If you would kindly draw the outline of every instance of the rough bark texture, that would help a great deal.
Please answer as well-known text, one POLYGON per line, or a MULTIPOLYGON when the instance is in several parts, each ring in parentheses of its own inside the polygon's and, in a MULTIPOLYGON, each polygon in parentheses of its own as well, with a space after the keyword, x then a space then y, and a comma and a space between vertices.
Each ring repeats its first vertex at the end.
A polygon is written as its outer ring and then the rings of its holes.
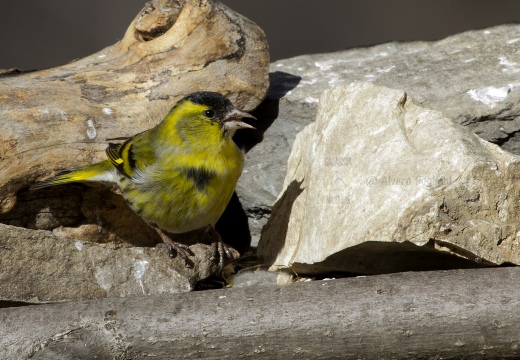
POLYGON ((209 0, 155 0, 148 3, 130 26, 121 41, 90 56, 60 67, 29 73, 4 72, 0 77, 0 192, 0 212, 6 212, 14 207, 18 190, 31 184, 37 179, 48 176, 59 170, 72 168, 105 159, 106 139, 133 135, 153 126, 162 119, 168 109, 183 95, 198 90, 216 91, 228 96, 235 105, 245 110, 251 110, 259 104, 267 92, 269 54, 265 36, 258 26, 219 3, 209 0))
POLYGON ((519 358, 520 354, 520 293, 517 286, 520 280, 520 268, 502 268, 437 272, 408 273, 296 284, 284 287, 253 287, 182 294, 153 296, 13 308, 0 310, 0 358, 5 359, 143 359, 152 357, 156 359, 188 358, 221 359, 253 358, 264 359, 489 359, 519 358))

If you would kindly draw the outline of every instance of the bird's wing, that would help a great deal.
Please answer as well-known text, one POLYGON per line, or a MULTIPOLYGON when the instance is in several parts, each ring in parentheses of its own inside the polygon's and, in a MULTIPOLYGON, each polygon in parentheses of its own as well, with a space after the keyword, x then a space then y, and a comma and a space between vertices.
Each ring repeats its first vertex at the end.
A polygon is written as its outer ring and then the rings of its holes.
POLYGON ((136 136, 129 138, 124 142, 119 144, 114 143, 110 143, 106 150, 107 157, 116 169, 123 175, 129 178, 135 176, 137 171, 142 170, 147 166, 152 165, 155 161, 155 157, 151 148, 146 146, 146 141, 143 141, 141 134, 136 135, 136 136))
POLYGON ((135 161, 133 161, 133 155, 132 146, 130 143, 131 138, 122 143, 123 144, 110 143, 106 150, 107 157, 116 169, 122 174, 127 177, 131 177, 133 173, 133 168, 135 165, 135 161))

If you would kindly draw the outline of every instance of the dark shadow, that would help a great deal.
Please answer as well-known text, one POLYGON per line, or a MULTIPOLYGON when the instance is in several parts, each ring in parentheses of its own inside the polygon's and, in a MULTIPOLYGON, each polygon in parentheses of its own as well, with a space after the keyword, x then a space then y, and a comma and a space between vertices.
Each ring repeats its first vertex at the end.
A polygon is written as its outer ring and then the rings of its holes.
POLYGON ((311 275, 337 272, 342 269, 346 274, 353 273, 360 275, 372 275, 414 271, 426 271, 481 268, 490 267, 490 264, 483 264, 441 251, 436 250, 429 245, 418 246, 410 242, 384 242, 370 241, 346 249, 330 256, 322 262, 311 265, 294 263, 293 270, 300 275, 311 275))
POLYGON ((29 303, 25 302, 9 301, 0 301, 0 309, 4 308, 8 308, 26 306, 30 306, 39 305, 37 304, 29 303))
POLYGON ((251 244, 251 237, 249 229, 248 218, 235 191, 226 209, 216 224, 215 228, 221 236, 224 242, 232 247, 242 254, 250 248, 251 244))
POLYGON ((273 229, 279 229, 277 234, 271 234, 262 241, 259 245, 259 255, 262 265, 267 266, 271 266, 272 264, 269 260, 274 260, 284 246, 288 229, 288 225, 294 202, 303 191, 304 190, 301 186, 302 182, 298 182, 294 180, 294 181, 290 183, 280 199, 273 205, 271 216, 269 220, 273 229))
POLYGON ((11 68, 9 69, 0 69, 0 78, 4 77, 13 76, 19 75, 25 73, 36 71, 37 70, 23 71, 17 68, 11 68))
POLYGON ((124 242, 139 247, 151 247, 162 241, 154 229, 150 226, 138 215, 129 207, 122 196, 113 192, 104 184, 95 183, 87 185, 82 193, 83 199, 81 209, 89 224, 96 224, 98 227, 98 242, 113 242, 111 234, 115 235, 124 242))
POLYGON ((17 194, 17 201, 15 205, 8 213, 0 214, 0 222, 9 225, 31 229, 51 230, 60 226, 76 226, 84 222, 85 218, 80 210, 82 199, 81 190, 83 185, 76 184, 71 186, 44 189, 37 191, 30 191, 27 189, 20 190, 17 194))
POLYGON ((233 139, 237 145, 247 153, 252 148, 263 140, 263 136, 265 132, 273 123, 278 118, 279 112, 279 105, 280 99, 284 97, 288 92, 296 87, 301 80, 301 77, 279 71, 269 74, 270 82, 270 87, 265 98, 251 114, 258 120, 248 119, 243 119, 256 128, 237 131, 233 139))
POLYGON ((46 230, 52 230, 63 227, 58 236, 100 243, 122 242, 137 246, 154 246, 161 240, 156 232, 148 225, 132 210, 128 206, 121 195, 115 193, 103 184, 95 183, 86 184, 75 183, 31 191, 27 189, 23 189, 18 192, 17 203, 11 211, 5 214, 0 214, 0 223, 31 229, 46 230))
MULTIPOLYGON (((247 129, 236 132, 233 139, 240 148, 247 152, 263 140, 263 136, 265 132, 274 122, 278 118, 279 112, 279 105, 280 99, 297 86, 301 80, 301 77, 282 72, 269 73, 270 81, 270 88, 263 102, 251 113, 258 120, 248 119, 243 119, 256 128, 254 129, 247 129)), ((216 225, 217 230, 221 235, 224 241, 241 253, 249 249, 251 244, 251 238, 247 216, 240 202, 236 192, 231 199, 226 209, 216 225)))
POLYGON ((284 72, 278 71, 274 71, 276 72, 269 73, 270 87, 267 94, 266 99, 280 99, 284 97, 287 93, 297 87, 300 82, 302 78, 299 76, 284 72))

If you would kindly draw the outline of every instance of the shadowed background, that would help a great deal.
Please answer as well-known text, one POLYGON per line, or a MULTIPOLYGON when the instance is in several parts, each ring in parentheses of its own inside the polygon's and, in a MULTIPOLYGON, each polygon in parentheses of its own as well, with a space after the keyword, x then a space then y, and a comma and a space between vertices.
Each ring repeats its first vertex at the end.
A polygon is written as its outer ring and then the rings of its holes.
MULTIPOLYGON (((272 61, 304 54, 334 51, 392 41, 435 40, 464 31, 512 22, 520 20, 520 1, 516 0, 457 0, 420 1, 408 0, 367 0, 361 1, 327 0, 222 0, 226 5, 257 23, 264 29, 270 44, 272 61)), ((89 0, 27 0, 22 2, 3 1, 0 13, 0 68, 19 68, 23 70, 40 69, 59 65, 86 56, 114 43, 122 37, 129 24, 145 4, 146 0, 89 0)))

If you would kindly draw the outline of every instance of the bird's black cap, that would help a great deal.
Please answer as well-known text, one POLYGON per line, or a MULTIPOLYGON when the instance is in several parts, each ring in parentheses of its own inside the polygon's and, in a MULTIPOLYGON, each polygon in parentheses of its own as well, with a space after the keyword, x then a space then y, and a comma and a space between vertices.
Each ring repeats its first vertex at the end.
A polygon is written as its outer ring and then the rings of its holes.
POLYGON ((190 94, 183 98, 180 102, 182 102, 187 100, 197 104, 206 105, 210 106, 212 108, 217 111, 223 111, 227 109, 232 106, 232 102, 220 93, 212 92, 202 91, 200 92, 195 92, 190 94))

